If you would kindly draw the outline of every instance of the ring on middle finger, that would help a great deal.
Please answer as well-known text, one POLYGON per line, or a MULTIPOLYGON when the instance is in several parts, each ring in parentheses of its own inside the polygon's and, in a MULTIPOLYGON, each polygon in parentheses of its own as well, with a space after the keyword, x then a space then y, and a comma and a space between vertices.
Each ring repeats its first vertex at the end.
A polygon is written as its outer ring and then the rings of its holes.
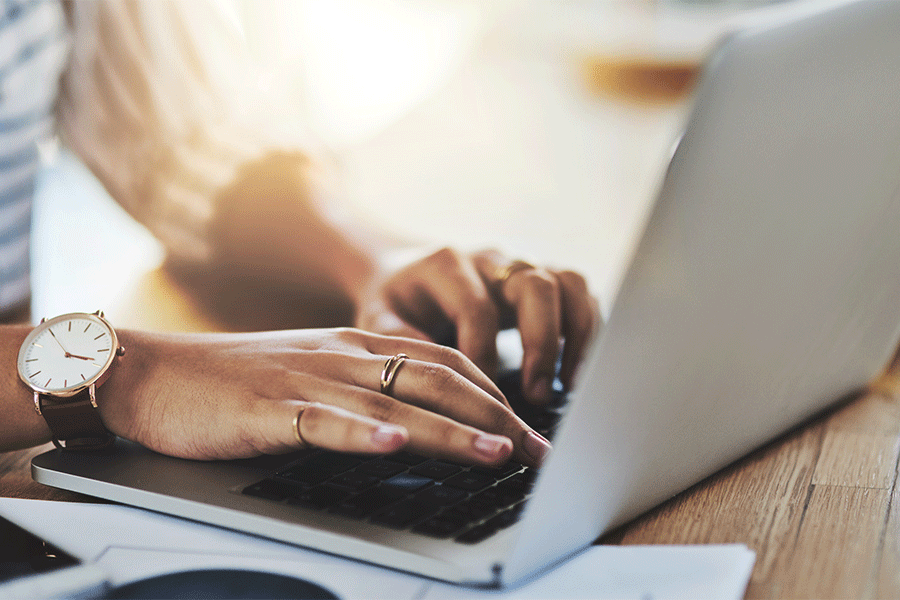
POLYGON ((495 287, 499 290, 512 275, 523 270, 536 270, 538 267, 533 264, 523 260, 515 260, 499 268, 498 268, 494 275, 495 287))

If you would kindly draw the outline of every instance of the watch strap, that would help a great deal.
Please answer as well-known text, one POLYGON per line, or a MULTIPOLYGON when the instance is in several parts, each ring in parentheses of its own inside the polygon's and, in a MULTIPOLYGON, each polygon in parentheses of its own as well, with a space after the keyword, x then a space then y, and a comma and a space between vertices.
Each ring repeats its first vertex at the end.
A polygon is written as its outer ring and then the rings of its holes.
POLYGON ((92 387, 63 401, 54 397, 40 394, 37 399, 40 411, 50 428, 54 444, 59 448, 73 450, 97 450, 110 446, 116 437, 105 427, 100 417, 99 411, 92 399, 92 387))

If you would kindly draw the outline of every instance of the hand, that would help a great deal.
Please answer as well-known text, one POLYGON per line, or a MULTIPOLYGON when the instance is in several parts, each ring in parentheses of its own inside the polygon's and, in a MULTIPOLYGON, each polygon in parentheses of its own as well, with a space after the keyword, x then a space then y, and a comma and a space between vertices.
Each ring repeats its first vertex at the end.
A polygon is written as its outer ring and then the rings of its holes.
POLYGON ((114 433, 165 454, 194 459, 226 459, 287 452, 300 448, 292 420, 302 411, 298 428, 303 441, 322 448, 359 453, 389 453, 403 448, 422 454, 466 463, 499 464, 511 458, 530 465, 539 465, 550 445, 512 413, 496 386, 458 351, 425 342, 382 336, 351 329, 283 331, 247 334, 164 334, 123 331, 118 335, 127 352, 99 392, 102 420, 114 433), (389 395, 380 393, 381 373, 388 358, 401 352, 411 356, 398 368, 389 395))
POLYGON ((536 404, 551 399, 551 387, 563 338, 561 380, 568 390, 592 335, 600 320, 599 304, 590 294, 584 278, 576 272, 539 267, 516 270, 503 281, 498 281, 498 275, 511 261, 499 252, 491 250, 468 254, 445 248, 400 265, 384 264, 354 298, 357 309, 356 326, 370 331, 416 339, 440 342, 455 338, 456 346, 480 368, 492 376, 496 373, 498 360, 495 339, 500 328, 515 324, 520 330, 524 352, 522 371, 522 388, 527 398, 536 404))

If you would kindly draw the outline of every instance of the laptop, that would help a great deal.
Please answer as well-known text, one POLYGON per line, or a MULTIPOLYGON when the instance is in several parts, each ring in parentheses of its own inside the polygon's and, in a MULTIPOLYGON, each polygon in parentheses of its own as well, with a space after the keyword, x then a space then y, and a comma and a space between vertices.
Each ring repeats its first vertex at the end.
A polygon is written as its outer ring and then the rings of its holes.
POLYGON ((533 414, 554 437, 554 449, 539 473, 514 464, 497 469, 471 468, 403 453, 371 458, 313 451, 284 456, 206 463, 161 456, 120 439, 109 453, 85 454, 51 451, 34 458, 31 469, 37 482, 452 582, 508 587, 582 550, 607 531, 630 520, 862 388, 885 367, 900 339, 900 34, 900 3, 875 0, 853 3, 764 29, 740 33, 726 40, 707 64, 698 86, 693 113, 673 158, 604 330, 592 348, 568 400, 553 407, 557 415, 533 414))

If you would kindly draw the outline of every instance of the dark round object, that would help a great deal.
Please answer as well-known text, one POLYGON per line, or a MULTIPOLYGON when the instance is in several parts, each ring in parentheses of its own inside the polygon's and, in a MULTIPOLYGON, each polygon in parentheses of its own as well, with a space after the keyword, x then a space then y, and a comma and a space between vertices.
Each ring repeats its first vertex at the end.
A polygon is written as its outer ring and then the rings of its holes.
POLYGON ((110 590, 105 597, 111 599, 190 599, 194 600, 209 599, 262 599, 309 600, 340 600, 332 592, 314 583, 289 576, 248 570, 226 569, 211 569, 187 571, 167 574, 133 582, 110 590))

